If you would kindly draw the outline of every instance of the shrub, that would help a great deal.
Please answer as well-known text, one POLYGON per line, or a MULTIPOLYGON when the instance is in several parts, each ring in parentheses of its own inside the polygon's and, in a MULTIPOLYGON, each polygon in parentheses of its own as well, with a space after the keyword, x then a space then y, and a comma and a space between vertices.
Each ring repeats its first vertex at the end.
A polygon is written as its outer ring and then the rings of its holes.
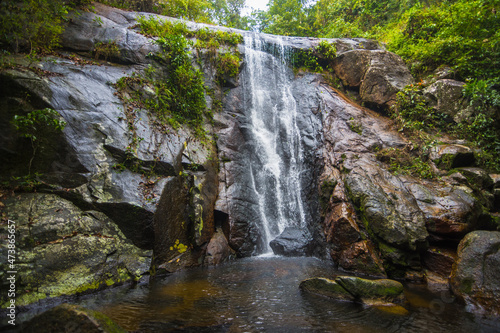
POLYGON ((10 0, 0 2, 0 40, 4 47, 10 48, 15 52, 32 52, 49 51, 59 46, 59 37, 63 30, 63 24, 69 9, 62 0, 51 1, 45 0, 22 0, 20 1, 10 0))
POLYGON ((48 108, 44 108, 46 109, 36 110, 24 115, 15 115, 12 121, 12 123, 18 132, 23 136, 30 139, 33 151, 29 164, 28 171, 28 176, 31 175, 31 169, 32 163, 38 151, 48 140, 53 134, 62 131, 66 125, 65 121, 61 120, 59 115, 55 110, 48 108))

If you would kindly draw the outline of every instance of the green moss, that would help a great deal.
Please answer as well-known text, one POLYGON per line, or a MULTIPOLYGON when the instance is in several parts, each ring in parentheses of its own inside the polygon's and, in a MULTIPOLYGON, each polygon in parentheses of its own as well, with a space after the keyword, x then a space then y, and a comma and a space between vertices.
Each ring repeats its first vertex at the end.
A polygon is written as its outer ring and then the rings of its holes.
POLYGON ((96 60, 103 59, 106 61, 113 58, 118 58, 120 55, 120 51, 117 44, 116 45, 116 41, 111 41, 107 42, 100 42, 96 43, 92 52, 95 59, 96 60))
POLYGON ((398 299, 402 294, 404 289, 402 284, 396 281, 387 279, 373 280, 369 280, 356 277, 340 276, 335 279, 336 282, 350 293, 357 299, 384 299, 394 301, 398 299))
POLYGON ((337 184, 337 180, 325 180, 320 186, 320 200, 321 212, 325 212, 328 207, 328 204, 335 188, 337 184))
POLYGON ((301 69, 305 70, 319 73, 324 71, 331 65, 333 61, 336 57, 336 49, 335 45, 323 40, 313 49, 295 49, 291 56, 291 63, 293 68, 296 73, 301 69))
POLYGON ((465 294, 470 294, 472 290, 472 287, 474 283, 474 280, 470 278, 469 278, 462 280, 460 287, 461 292, 465 294))
POLYGON ((450 154, 443 154, 439 160, 434 161, 437 167, 444 170, 449 170, 452 168, 454 160, 454 156, 456 155, 450 154))
POLYGON ((304 280, 300 284, 300 288, 301 290, 315 294, 332 298, 353 300, 355 298, 348 291, 339 284, 336 281, 324 278, 312 278, 304 280))
POLYGON ((226 77, 234 78, 238 76, 239 72, 241 57, 240 53, 236 51, 231 53, 229 52, 219 54, 216 56, 217 76, 218 80, 222 83, 225 83, 226 77))
POLYGON ((379 151, 376 155, 377 159, 387 164, 390 172, 396 175, 412 175, 412 176, 424 179, 432 179, 436 177, 436 175, 428 159, 424 159, 424 157, 419 156, 419 152, 410 150, 410 148, 387 148, 379 151))
MULTIPOLYGON (((212 122, 213 112, 207 108, 205 96, 205 87, 202 72, 193 66, 190 49, 208 49, 211 56, 210 62, 216 66, 218 81, 223 82, 230 77, 236 77, 239 72, 240 55, 235 48, 237 44, 243 41, 242 35, 223 31, 215 31, 205 28, 195 31, 190 31, 184 23, 159 20, 153 17, 138 17, 138 27, 141 33, 149 37, 157 37, 156 42, 161 48, 160 53, 148 55, 155 60, 155 65, 150 66, 142 73, 120 79, 115 85, 121 99, 127 104, 126 108, 127 122, 134 141, 137 137, 135 127, 135 118, 134 109, 139 108, 144 108, 154 115, 155 122, 162 127, 168 125, 175 129, 185 125, 194 130, 194 135, 203 140, 208 136, 204 126, 206 121, 212 122), (223 45, 229 47, 228 51, 219 54, 218 49, 223 45), (198 38, 195 44, 190 38, 198 38)), ((222 109, 221 105, 214 104, 215 109, 222 109)), ((132 142, 130 147, 135 148, 136 143, 132 142)))
POLYGON ((203 228, 203 206, 200 204, 199 204, 195 207, 197 208, 196 215, 197 217, 195 225, 195 230, 201 237, 201 235, 203 228))
POLYGON ((172 251, 176 250, 177 251, 181 254, 187 251, 187 246, 183 244, 177 239, 175 242, 174 246, 171 246, 170 249, 172 251))
POLYGON ((358 135, 362 135, 362 127, 361 123, 353 119, 355 118, 351 117, 348 122, 348 125, 351 130, 352 131, 358 134, 358 135))
MULTIPOLYGON (((101 282, 96 280, 89 283, 83 284, 78 286, 74 291, 75 294, 78 294, 86 292, 90 290, 95 290, 99 289, 100 286, 101 288, 101 282)), ((56 297, 62 295, 58 292, 54 292, 53 297, 56 297)))
MULTIPOLYGON (((34 291, 27 293, 16 296, 16 306, 25 306, 39 301, 47 298, 46 294, 42 292, 37 292, 34 291)), ((6 308, 4 306, 8 305, 8 303, 7 302, 2 305, 2 308, 6 308)))

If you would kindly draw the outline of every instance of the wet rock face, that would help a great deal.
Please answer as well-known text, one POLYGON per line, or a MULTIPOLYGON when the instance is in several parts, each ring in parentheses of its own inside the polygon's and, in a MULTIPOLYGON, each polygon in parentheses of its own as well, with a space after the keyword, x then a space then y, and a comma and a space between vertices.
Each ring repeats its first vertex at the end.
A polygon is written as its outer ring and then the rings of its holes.
MULTIPOLYGON (((260 205, 255 183, 255 173, 265 169, 263 157, 256 153, 255 141, 251 127, 251 117, 245 109, 251 102, 251 95, 243 88, 249 86, 248 78, 242 78, 240 86, 229 91, 224 100, 224 113, 216 115, 216 126, 218 133, 218 145, 220 160, 219 185, 219 197, 216 203, 216 209, 227 214, 230 226, 229 241, 230 246, 243 256, 264 252, 267 245, 261 242, 264 237, 264 230, 259 224, 262 218, 260 205), (249 171, 249 165, 254 165, 253 171, 249 171)), ((305 220, 307 231, 320 243, 322 238, 319 220, 318 194, 316 190, 317 176, 321 167, 321 161, 317 153, 320 148, 321 128, 320 112, 318 94, 319 76, 307 74, 296 78, 287 83, 290 87, 290 92, 293 97, 297 112, 296 125, 301 139, 300 143, 303 153, 301 165, 293 166, 283 162, 283 174, 288 174, 289 169, 296 168, 302 170, 299 178, 302 198, 307 198, 304 202, 305 220)), ((279 133, 267 135, 276 135, 276 140, 279 147, 288 145, 287 129, 283 128, 279 133)), ((265 114, 261 117, 269 117, 274 105, 269 105, 267 110, 259 110, 265 114)), ((278 148, 278 153, 282 155, 284 161, 290 158, 287 152, 278 148)), ((316 252, 323 252, 320 245, 316 245, 316 252)), ((276 65, 269 61, 268 65, 272 68, 276 65)), ((287 181, 286 177, 281 180, 284 185, 287 181)), ((289 189, 298 193, 297 188, 289 189)), ((278 101, 284 97, 276 96, 278 101)), ((275 218, 268 215, 269 219, 275 218)))
POLYGON ((472 190, 468 187, 452 185, 445 185, 438 187, 433 183, 422 181, 422 182, 407 185, 410 191, 417 201, 418 206, 425 216, 425 225, 432 238, 439 239, 446 239, 458 241, 467 233, 477 228, 478 220, 482 213, 483 208, 475 198, 472 190))
POLYGON ((500 283, 498 277, 500 274, 500 232, 492 231, 475 231, 468 234, 460 243, 458 249, 458 258, 453 267, 451 278, 451 285, 454 293, 464 299, 472 311, 485 313, 498 316, 500 313, 500 307, 498 303, 498 297, 500 297, 500 283))
MULTIPOLYGON (((58 202, 62 211, 50 204, 41 214, 37 224, 30 225, 26 216, 10 217, 29 227, 22 229, 24 242, 22 251, 27 273, 23 283, 26 290, 39 289, 20 303, 27 304, 45 297, 72 294, 138 279, 150 269, 151 251, 155 246, 155 229, 171 231, 162 224, 171 223, 157 213, 168 211, 168 195, 178 195, 186 184, 189 195, 176 202, 178 209, 187 212, 183 220, 177 220, 177 228, 184 232, 181 237, 174 233, 165 238, 173 243, 166 244, 160 242, 166 250, 157 257, 169 258, 180 249, 180 244, 187 246, 187 254, 192 250, 197 254, 187 256, 186 265, 190 265, 201 257, 214 232, 214 206, 218 191, 217 158, 214 145, 200 142, 188 128, 161 128, 155 125, 154 116, 144 110, 129 110, 116 95, 114 84, 121 78, 143 69, 151 61, 144 56, 157 49, 153 42, 128 27, 135 24, 136 13, 131 13, 97 4, 94 13, 86 12, 72 18, 62 40, 63 48, 90 57, 97 43, 113 40, 120 51, 119 55, 98 64, 80 63, 71 59, 53 57, 32 65, 51 74, 45 76, 20 68, 0 72, 0 118, 2 125, 0 140, 2 164, 0 177, 2 181, 28 174, 28 165, 33 153, 30 142, 17 133, 10 122, 14 115, 25 115, 29 112, 46 108, 54 109, 67 124, 62 132, 47 139, 34 157, 31 172, 43 173, 40 178, 45 184, 41 191, 53 194, 50 199, 35 197, 41 211, 47 202, 58 202), (189 180, 182 186, 168 186, 173 191, 164 198, 165 189, 182 171, 189 180), (131 132, 127 116, 134 118, 135 135, 131 132), (64 261, 57 262, 57 252, 64 261), (96 23, 96 17, 103 21, 102 25, 96 23), (23 234, 31 233, 31 238, 23 234)), ((9 202, 15 212, 20 209, 30 212, 28 203, 22 206, 9 202)), ((29 200, 23 195, 22 201, 29 200)))
POLYGON ((422 257, 424 265, 433 272, 440 276, 444 278, 448 278, 451 274, 453 265, 456 261, 457 257, 456 251, 451 250, 446 248, 440 248, 432 246, 427 249, 426 253, 422 257))
POLYGON ((431 152, 430 157, 442 169, 464 165, 449 176, 443 176, 439 182, 392 174, 374 155, 382 148, 402 148, 407 144, 391 127, 389 121, 369 110, 360 108, 350 103, 340 95, 325 88, 322 98, 324 145, 323 155, 324 167, 320 177, 318 189, 320 196, 323 230, 331 258, 342 268, 379 276, 402 277, 428 269, 444 279, 450 276, 438 269, 426 251, 428 243, 441 249, 453 248, 470 231, 481 229, 496 229, 495 225, 485 212, 490 208, 494 199, 494 187, 491 177, 482 170, 468 166, 474 162, 473 154, 469 148, 453 143, 437 146, 431 152))
POLYGON ((125 64, 140 64, 149 62, 146 57, 151 52, 156 52, 159 47, 150 42, 147 38, 128 29, 130 26, 134 25, 139 14, 138 13, 119 10, 109 7, 99 3, 93 4, 96 13, 84 12, 73 18, 68 26, 62 35, 62 44, 67 48, 73 51, 91 54, 98 43, 108 43, 112 40, 118 47, 120 52, 109 60, 125 64), (95 22, 96 18, 100 19, 99 23, 95 22))
POLYGON ((425 228, 424 216, 419 209, 414 198, 407 194, 401 181, 387 172, 381 177, 377 179, 377 175, 371 172, 376 171, 381 172, 382 170, 372 170, 367 164, 364 169, 353 171, 346 177, 346 184, 349 189, 350 195, 355 205, 363 212, 362 215, 366 226, 378 237, 385 242, 399 248, 414 251, 424 243, 427 236, 427 232, 425 228))

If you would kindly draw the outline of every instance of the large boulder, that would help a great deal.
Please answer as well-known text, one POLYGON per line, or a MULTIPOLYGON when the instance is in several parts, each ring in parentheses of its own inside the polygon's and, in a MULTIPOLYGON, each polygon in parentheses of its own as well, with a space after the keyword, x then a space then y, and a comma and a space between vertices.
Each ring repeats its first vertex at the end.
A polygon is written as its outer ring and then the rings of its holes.
POLYGON ((500 232, 494 231, 475 231, 468 234, 460 243, 458 249, 458 258, 456 262, 453 266, 453 270, 451 276, 451 284, 453 292, 466 301, 470 310, 496 316, 500 315, 500 305, 498 302, 500 295, 500 266, 500 232))
POLYGON ((471 115, 472 108, 467 109, 468 104, 463 95, 465 83, 449 79, 441 79, 431 85, 424 90, 424 96, 431 106, 441 113, 447 115, 457 123, 471 115))
POLYGON ((475 162, 476 162, 474 150, 469 147, 463 145, 455 144, 441 144, 432 147, 430 152, 429 157, 440 169, 449 170, 454 168, 465 167, 469 167, 474 166, 475 162))
POLYGON ((499 109, 495 107, 479 107, 478 102, 472 102, 464 96, 464 90, 466 83, 450 79, 440 79, 423 90, 424 96, 429 104, 437 111, 447 116, 455 122, 457 123, 464 122, 470 122, 474 117, 480 113, 484 113, 494 119, 498 119, 499 113, 499 109))
POLYGON ((369 105, 379 108, 388 108, 395 102, 397 93, 414 81, 408 69, 400 57, 390 52, 379 50, 351 50, 340 55, 335 59, 334 68, 336 75, 341 78, 345 86, 359 88, 359 93, 362 101, 369 105))
POLYGON ((400 179, 381 169, 365 164, 362 168, 353 170, 347 176, 345 182, 349 190, 350 196, 354 203, 362 213, 362 219, 367 229, 369 230, 386 243, 400 249, 413 251, 424 246, 428 235, 425 225, 424 217, 418 206, 416 201, 407 190, 400 179))
POLYGON ((222 263, 228 260, 234 252, 229 246, 227 239, 223 232, 221 228, 218 228, 216 232, 208 244, 206 252, 205 262, 210 265, 217 265, 222 263))
MULTIPOLYGON (((17 262, 18 272, 16 278, 16 306, 26 305, 48 297, 55 297, 93 291, 109 286, 138 281, 149 274, 152 252, 147 250, 142 250, 135 246, 126 238, 117 225, 101 212, 88 210, 82 210, 70 202, 55 195, 28 193, 8 198, 3 201, 5 208, 5 217, 15 223, 17 262)), ((2 261, 1 266, 2 285, 6 283, 7 261, 2 261)), ((7 257, 7 241, 0 244, 1 254, 7 257)), ((1 225, 2 235, 7 235, 8 225, 1 225)), ((7 301, 5 293, 2 297, 2 304, 7 301)))
POLYGON ((416 199, 418 206, 424 214, 426 228, 433 238, 453 240, 457 242, 469 232, 478 228, 478 221, 482 213, 483 209, 470 188, 462 185, 453 185, 443 182, 441 187, 436 187, 435 183, 426 181, 422 181, 418 183, 411 183, 406 185, 416 199))
POLYGON ((311 255, 312 251, 313 239, 307 230, 291 227, 287 227, 280 235, 270 242, 270 246, 275 254, 279 255, 288 256, 306 256, 311 255))
MULTIPOLYGON (((363 235, 359 227, 356 222, 356 215, 354 209, 349 203, 344 202, 335 203, 327 212, 324 222, 326 241, 330 246, 330 255, 334 262, 343 268, 352 271, 361 271, 374 276, 386 276, 382 263, 371 241, 362 240, 363 235)), ((333 198, 336 192, 333 189, 331 200, 337 200, 333 198)))
POLYGON ((330 254, 335 263, 344 269, 357 272, 362 272, 371 276, 380 277, 387 277, 383 263, 372 241, 368 240, 364 240, 351 244, 340 252, 341 253, 330 252, 330 254))

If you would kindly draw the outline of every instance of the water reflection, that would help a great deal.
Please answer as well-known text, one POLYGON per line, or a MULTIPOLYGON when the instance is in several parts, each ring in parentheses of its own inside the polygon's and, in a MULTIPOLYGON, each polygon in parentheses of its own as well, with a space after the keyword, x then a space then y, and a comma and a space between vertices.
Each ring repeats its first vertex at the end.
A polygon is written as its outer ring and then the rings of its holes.
POLYGON ((500 324, 478 319, 465 312, 463 306, 451 299, 431 294, 412 285, 406 292, 409 303, 405 306, 407 310, 399 308, 370 307, 359 304, 337 301, 301 293, 298 287, 301 280, 316 276, 331 277, 337 274, 330 263, 312 258, 287 258, 273 257, 243 259, 215 268, 198 268, 176 273, 160 281, 156 281, 148 286, 142 286, 129 290, 119 290, 103 293, 91 304, 82 304, 104 312, 127 330, 142 332, 171 332, 175 331, 202 332, 413 332, 499 332, 500 324))

